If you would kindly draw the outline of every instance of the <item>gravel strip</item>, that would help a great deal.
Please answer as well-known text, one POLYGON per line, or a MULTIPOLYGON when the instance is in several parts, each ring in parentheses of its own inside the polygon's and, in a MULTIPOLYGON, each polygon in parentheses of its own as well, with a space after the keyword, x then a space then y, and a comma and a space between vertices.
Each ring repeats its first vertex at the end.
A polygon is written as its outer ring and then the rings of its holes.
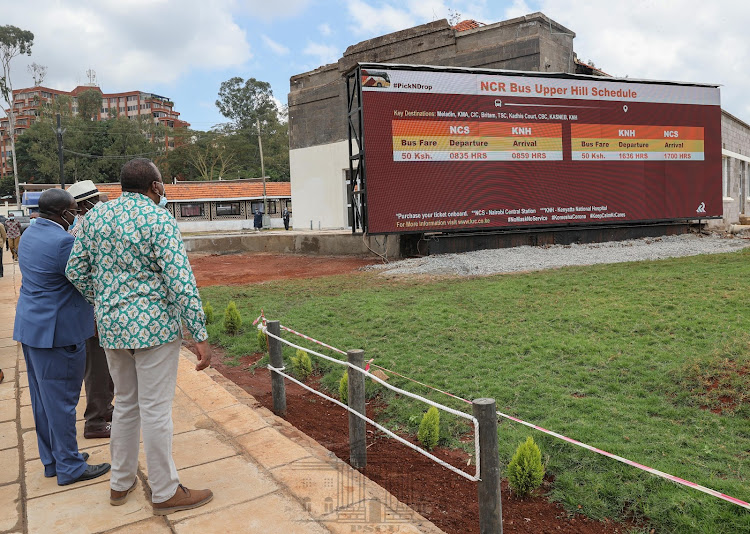
POLYGON ((694 234, 683 235, 600 243, 544 246, 525 246, 510 248, 477 251, 458 254, 444 254, 405 260, 367 267, 368 270, 377 270, 386 275, 441 275, 472 276, 524 271, 535 271, 574 265, 585 265, 655 260, 676 257, 733 252, 750 246, 750 239, 721 234, 700 235, 694 234))

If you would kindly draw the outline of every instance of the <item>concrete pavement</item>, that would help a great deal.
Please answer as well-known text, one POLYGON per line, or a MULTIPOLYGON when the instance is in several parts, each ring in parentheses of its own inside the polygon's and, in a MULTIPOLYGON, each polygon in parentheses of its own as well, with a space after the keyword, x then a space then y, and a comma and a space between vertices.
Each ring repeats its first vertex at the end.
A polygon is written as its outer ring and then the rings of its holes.
MULTIPOLYGON (((0 387, 0 504, 0 532, 39 534, 62 533, 173 533, 177 534, 223 532, 310 534, 368 532, 388 532, 438 534, 442 531, 299 431, 258 404, 256 400, 212 369, 196 373, 192 353, 182 350, 173 412, 174 426, 174 456, 182 484, 190 488, 212 488, 216 497, 204 507, 160 517, 153 516, 149 498, 148 473, 142 452, 137 487, 124 506, 112 507, 109 503, 109 475, 69 486, 57 486, 55 478, 45 479, 38 455, 25 364, 20 346, 12 340, 15 304, 20 286, 20 272, 5 253, 5 276, 0 279, 0 365, 6 376, 0 387)), ((108 439, 83 439, 84 392, 77 407, 79 447, 90 454, 90 464, 110 461, 108 439)))

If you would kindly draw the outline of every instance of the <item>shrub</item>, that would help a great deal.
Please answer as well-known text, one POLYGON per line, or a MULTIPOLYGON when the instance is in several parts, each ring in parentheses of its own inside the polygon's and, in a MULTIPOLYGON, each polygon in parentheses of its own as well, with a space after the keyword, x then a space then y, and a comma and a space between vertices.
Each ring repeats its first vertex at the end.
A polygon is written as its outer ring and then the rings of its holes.
POLYGON ((541 459, 541 451, 530 435, 525 442, 520 444, 517 449, 509 464, 507 473, 509 485, 514 492, 520 496, 528 495, 532 491, 540 486, 543 480, 544 474, 544 469, 541 459))
POLYGON ((438 443, 440 431, 440 415, 436 407, 431 406, 424 415, 420 424, 418 432, 418 439, 425 449, 430 450, 434 448, 438 443))
POLYGON ((233 335, 238 333, 242 325, 242 320, 238 310, 234 301, 230 301, 225 311, 224 324, 224 329, 227 334, 233 335))
POLYGON ((344 403, 348 403, 348 372, 345 372, 339 382, 339 394, 340 400, 344 403))
POLYGON ((205 317, 206 324, 211 324, 214 320, 214 310, 211 304, 207 301, 203 306, 203 309, 205 317))
POLYGON ((257 336, 259 351, 264 353, 268 351, 268 341, 266 333, 259 329, 257 332, 257 336))
POLYGON ((312 363, 307 352, 298 348, 296 351, 296 355, 291 357, 292 368, 294 373, 300 380, 305 381, 312 373, 312 363))

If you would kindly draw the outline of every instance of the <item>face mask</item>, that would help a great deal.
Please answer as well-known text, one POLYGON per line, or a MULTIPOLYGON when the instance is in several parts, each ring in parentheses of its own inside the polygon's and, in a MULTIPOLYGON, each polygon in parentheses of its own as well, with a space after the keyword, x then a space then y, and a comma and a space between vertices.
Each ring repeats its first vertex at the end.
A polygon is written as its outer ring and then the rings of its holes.
POLYGON ((158 204, 161 208, 166 208, 168 200, 166 194, 164 186, 162 184, 162 188, 163 190, 161 195, 160 193, 160 200, 158 204))
POLYGON ((71 211, 67 210, 65 210, 61 216, 62 219, 68 226, 67 230, 74 227, 77 222, 78 218, 78 214, 74 214, 74 217, 72 223, 68 221, 66 217, 65 216, 66 213, 72 213, 71 211))

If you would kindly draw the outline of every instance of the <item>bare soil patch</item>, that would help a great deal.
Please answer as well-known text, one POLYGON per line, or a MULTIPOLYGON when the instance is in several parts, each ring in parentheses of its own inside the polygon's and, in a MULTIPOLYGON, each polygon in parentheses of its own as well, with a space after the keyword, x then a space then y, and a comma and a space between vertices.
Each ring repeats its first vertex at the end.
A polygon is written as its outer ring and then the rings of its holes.
POLYGON ((275 280, 328 276, 353 272, 364 266, 380 262, 377 258, 309 256, 270 254, 231 254, 227 255, 211 254, 190 254, 190 261, 198 286, 255 284, 275 280))

